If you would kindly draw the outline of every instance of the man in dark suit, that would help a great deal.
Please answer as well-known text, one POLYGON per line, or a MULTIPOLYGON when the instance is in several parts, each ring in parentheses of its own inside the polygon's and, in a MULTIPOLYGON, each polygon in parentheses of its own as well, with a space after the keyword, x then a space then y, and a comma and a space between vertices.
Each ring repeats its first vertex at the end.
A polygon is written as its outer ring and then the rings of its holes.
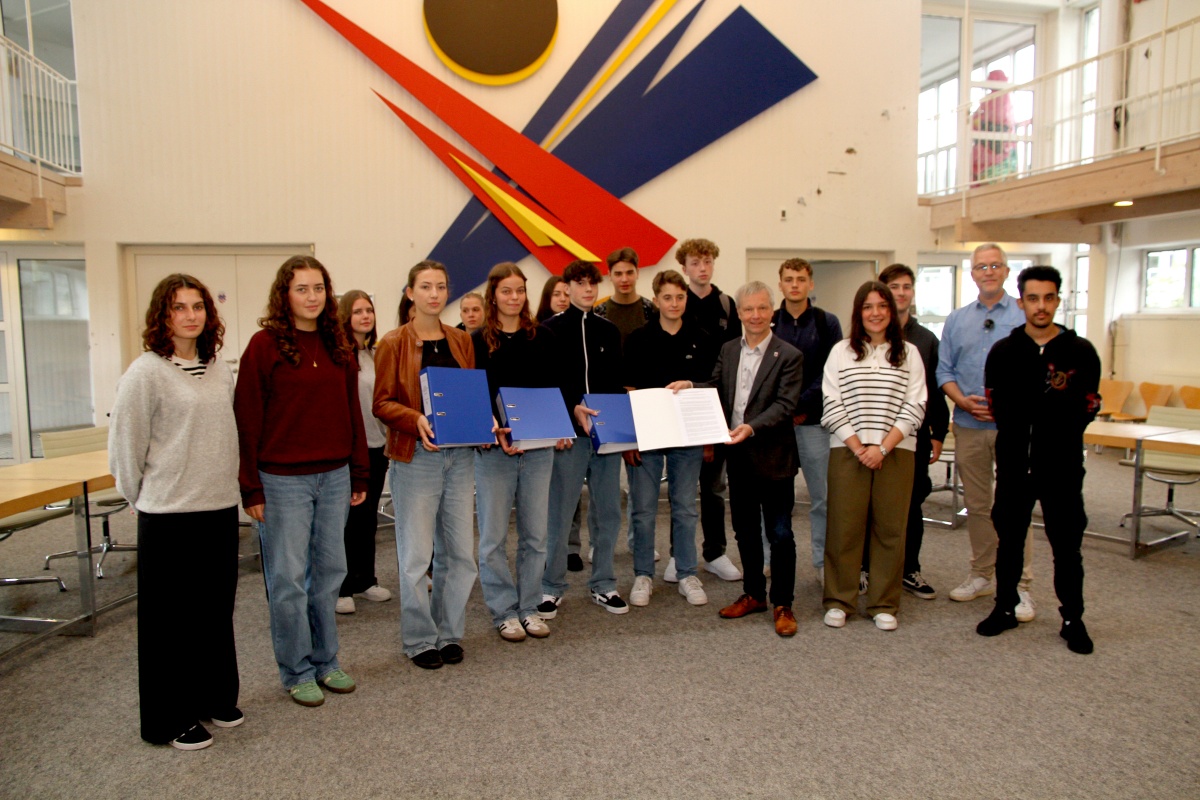
MULTIPOLYGON (((802 385, 802 353, 770 332, 774 298, 768 285, 755 281, 742 286, 736 293, 736 306, 744 335, 723 345, 710 382, 701 385, 717 387, 730 429, 731 441, 726 452, 732 523, 742 563, 744 594, 719 612, 723 618, 736 618, 767 610, 767 588, 763 570, 762 521, 771 545, 771 598, 776 632, 782 636, 794 636, 797 627, 792 608, 796 560, 791 518, 794 501, 794 478, 798 471, 798 453, 792 429, 792 415, 798 403, 802 385)), ((693 387, 690 381, 678 381, 667 387, 676 390, 693 387)))

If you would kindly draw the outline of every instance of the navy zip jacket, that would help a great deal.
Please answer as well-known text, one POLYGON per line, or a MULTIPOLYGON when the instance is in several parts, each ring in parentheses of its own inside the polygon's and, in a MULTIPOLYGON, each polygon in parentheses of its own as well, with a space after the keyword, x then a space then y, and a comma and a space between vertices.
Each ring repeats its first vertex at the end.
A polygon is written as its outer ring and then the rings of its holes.
POLYGON ((1099 383, 1100 361, 1092 344, 1072 331, 1063 329, 1042 348, 1030 338, 1022 325, 994 346, 987 357, 985 369, 985 388, 997 426, 997 468, 1041 473, 1053 480, 1055 467, 1081 464, 1083 431, 1100 409, 1099 383))
MULTIPOLYGON (((558 377, 557 382, 569 412, 580 403, 584 393, 625 393, 622 377, 621 338, 616 325, 590 312, 583 312, 572 304, 568 309, 541 323, 554 334, 557 355, 553 369, 558 377)), ((578 435, 587 436, 571 414, 578 435)))

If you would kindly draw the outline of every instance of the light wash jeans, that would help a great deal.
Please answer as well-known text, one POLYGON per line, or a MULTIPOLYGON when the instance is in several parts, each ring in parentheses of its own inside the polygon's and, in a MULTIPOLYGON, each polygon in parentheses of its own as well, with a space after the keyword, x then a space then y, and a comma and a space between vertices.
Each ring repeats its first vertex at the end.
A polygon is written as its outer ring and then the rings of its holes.
POLYGON ((496 626, 508 619, 534 616, 541 597, 541 579, 545 568, 548 504, 554 456, 553 448, 535 449, 520 455, 506 455, 498 446, 485 450, 476 450, 474 458, 477 504, 480 536, 478 562, 483 597, 496 626), (506 550, 510 515, 516 501, 517 545, 515 582, 510 571, 506 550))
POLYGON ((635 575, 652 577, 654 573, 655 526, 662 474, 665 462, 668 481, 668 493, 676 570, 679 580, 697 574, 696 528, 698 519, 697 504, 697 490, 703 455, 703 447, 688 447, 641 452, 641 466, 630 470, 630 506, 632 513, 634 568, 635 575))
POLYGON ((830 449, 830 433, 818 424, 808 425, 798 425, 794 427, 801 467, 811 500, 810 512, 812 561, 815 568, 823 568, 827 525, 827 479, 830 449))
POLYGON ((272 640, 281 680, 285 689, 321 678, 340 667, 336 656, 339 649, 335 610, 339 589, 347 573, 343 533, 352 497, 349 466, 322 473, 288 476, 259 472, 265 496, 264 523, 258 524, 262 564, 268 597, 272 640))
POLYGON ((619 476, 622 459, 620 454, 596 455, 590 437, 580 436, 574 440, 573 447, 555 452, 548 503, 547 565, 542 580, 542 593, 562 597, 568 588, 566 581, 567 544, 572 518, 586 478, 589 492, 589 543, 594 549, 589 589, 605 594, 616 589, 613 561, 614 548, 621 524, 619 476), (592 508, 595 512, 596 526, 592 526, 592 508))
POLYGON ((401 624, 403 653, 411 658, 425 651, 461 641, 465 625, 465 609, 477 572, 473 550, 473 448, 449 448, 436 452, 426 451, 419 442, 410 463, 392 461, 390 474, 391 492, 396 509, 395 523, 402 617, 401 624), (427 592, 426 573, 433 558, 432 592, 427 592))

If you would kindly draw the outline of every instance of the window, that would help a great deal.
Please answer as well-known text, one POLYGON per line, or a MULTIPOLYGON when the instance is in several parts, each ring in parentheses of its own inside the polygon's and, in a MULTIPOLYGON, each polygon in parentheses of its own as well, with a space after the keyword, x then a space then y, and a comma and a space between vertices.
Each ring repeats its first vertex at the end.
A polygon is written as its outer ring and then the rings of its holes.
MULTIPOLYGON (((1081 76, 1080 101, 1082 115, 1080 127, 1079 154, 1082 163, 1090 163, 1095 154, 1096 142, 1096 116, 1099 61, 1090 61, 1084 65, 1081 76)), ((1081 58, 1085 60, 1096 57, 1099 52, 1099 33, 1100 13, 1098 7, 1093 7, 1083 14, 1081 58)))
POLYGON ((1034 97, 1032 91, 1010 92, 988 100, 990 93, 1033 80, 1036 75, 1035 44, 1036 25, 1002 20, 924 15, 922 21, 921 88, 918 99, 918 193, 925 194, 953 191, 969 182, 979 185, 1031 168, 1034 97), (964 20, 970 24, 971 64, 963 66, 959 57, 964 20))
POLYGON ((1192 245, 1185 248, 1147 252, 1144 266, 1142 302, 1143 309, 1176 309, 1200 307, 1200 272, 1197 268, 1197 263, 1200 259, 1200 246, 1192 245))
POLYGON ((1087 327, 1088 294, 1090 275, 1090 245, 1080 244, 1076 246, 1072 291, 1064 291, 1063 303, 1060 307, 1061 321, 1066 327, 1074 330, 1082 336, 1086 336, 1087 327))

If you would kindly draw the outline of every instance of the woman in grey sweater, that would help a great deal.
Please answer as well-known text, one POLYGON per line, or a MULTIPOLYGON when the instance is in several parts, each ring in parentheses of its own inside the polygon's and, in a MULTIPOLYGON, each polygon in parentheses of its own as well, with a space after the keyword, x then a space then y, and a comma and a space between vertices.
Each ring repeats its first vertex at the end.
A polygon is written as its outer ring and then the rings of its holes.
POLYGON ((218 727, 233 727, 245 720, 237 705, 239 683, 232 614, 237 582, 239 449, 233 410, 233 380, 228 366, 217 357, 224 331, 208 288, 191 276, 174 273, 156 286, 146 316, 142 355, 134 361, 119 382, 110 424, 109 461, 118 489, 138 512, 138 635, 141 736, 146 741, 192 751, 210 746, 213 738, 199 721, 210 720, 218 727))

